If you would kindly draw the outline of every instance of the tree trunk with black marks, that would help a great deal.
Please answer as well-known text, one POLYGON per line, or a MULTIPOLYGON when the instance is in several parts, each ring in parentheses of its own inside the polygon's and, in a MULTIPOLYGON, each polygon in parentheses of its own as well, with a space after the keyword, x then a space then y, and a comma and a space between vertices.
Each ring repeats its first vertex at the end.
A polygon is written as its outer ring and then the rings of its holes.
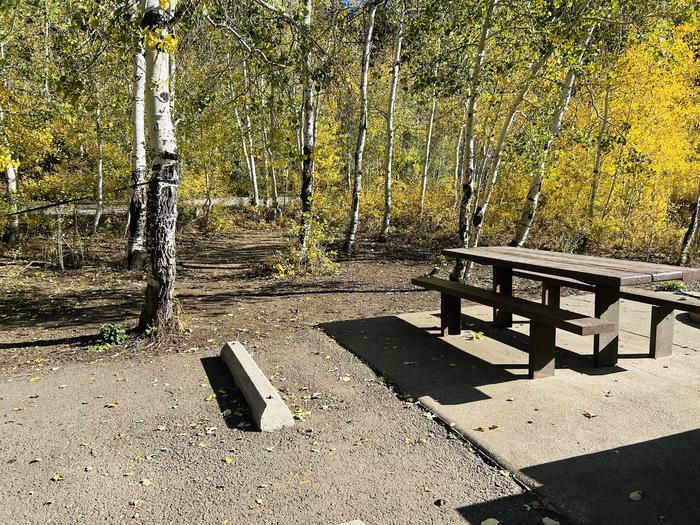
MULTIPOLYGON (((470 236, 470 209, 473 191, 473 184, 476 165, 475 139, 474 135, 476 103, 479 93, 482 65, 485 57, 487 40, 489 36, 493 11, 497 0, 492 0, 488 6, 483 20, 478 43, 470 73, 469 92, 466 108, 466 118, 464 138, 464 157, 462 161, 462 187, 459 208, 458 238, 460 246, 468 247, 470 236)), ((465 280, 467 268, 467 262, 462 259, 457 259, 450 275, 451 280, 461 282, 465 280)))
POLYGON ((700 209, 700 188, 696 198, 694 209, 693 207, 690 223, 682 241, 681 251, 677 263, 680 265, 687 265, 690 255, 691 246, 693 245, 693 241, 696 236, 698 228, 698 213, 700 209))
POLYGON ((95 192, 96 210, 92 230, 93 234, 97 232, 101 218, 104 204, 103 199, 103 143, 101 119, 101 109, 99 105, 96 108, 95 118, 97 147, 97 158, 96 181, 95 192))
POLYGON ((385 158, 385 194, 384 213, 379 238, 382 243, 388 240, 391 219, 392 203, 392 179, 393 161, 394 141, 395 137, 394 116, 399 79, 401 52, 403 41, 403 30, 405 11, 405 3, 400 17, 392 71, 392 80, 389 97, 387 117, 387 138, 385 158))
MULTIPOLYGON (((127 261, 129 269, 142 269, 146 263, 145 229, 146 225, 146 197, 147 189, 145 184, 146 174, 145 106, 145 91, 146 65, 142 37, 140 32, 133 36, 133 73, 132 84, 133 88, 131 117, 132 125, 131 182, 133 187, 129 205, 129 215, 127 261)), ((133 17, 138 20, 139 14, 138 1, 133 3, 133 17)))
POLYGON ((170 18, 167 10, 162 9, 159 0, 145 0, 145 6, 142 27, 154 33, 155 44, 146 45, 146 79, 147 83, 146 100, 148 117, 149 140, 152 159, 151 177, 148 188, 147 219, 148 275, 145 298, 139 322, 139 332, 149 330, 166 331, 177 327, 177 319, 173 300, 176 275, 176 253, 175 238, 177 215, 177 193, 179 182, 179 165, 176 138, 170 111, 169 72, 169 53, 160 44, 170 31, 170 18))
POLYGON ((602 164, 604 157, 604 143, 608 125, 609 115, 609 105, 612 88, 612 82, 608 81, 606 88, 602 115, 597 139, 592 178, 591 190, 589 200, 587 216, 590 223, 594 219, 595 207, 600 181, 602 164))
POLYGON ((302 208, 301 210, 299 243, 302 261, 305 262, 307 257, 309 233, 313 220, 314 168, 315 142, 315 131, 316 127, 314 109, 314 81, 312 69, 312 50, 313 44, 311 32, 312 8, 312 0, 306 0, 305 12, 301 29, 302 39, 302 50, 304 62, 304 78, 301 127, 301 152, 302 156, 301 175, 301 190, 300 195, 302 208))
POLYGON ((359 130, 355 152, 353 189, 350 220, 346 235, 344 247, 344 252, 347 256, 355 249, 356 237, 360 219, 360 206, 363 157, 367 132, 368 108, 368 82, 370 53, 375 22, 375 18, 378 2, 373 0, 369 5, 369 9, 365 33, 360 85, 361 101, 359 130))
POLYGON ((423 217, 425 196, 427 188, 427 182, 430 162, 433 128, 437 102, 437 99, 433 91, 431 109, 428 122, 426 136, 426 142, 424 154, 423 170, 421 183, 420 202, 419 208, 421 217, 423 217))

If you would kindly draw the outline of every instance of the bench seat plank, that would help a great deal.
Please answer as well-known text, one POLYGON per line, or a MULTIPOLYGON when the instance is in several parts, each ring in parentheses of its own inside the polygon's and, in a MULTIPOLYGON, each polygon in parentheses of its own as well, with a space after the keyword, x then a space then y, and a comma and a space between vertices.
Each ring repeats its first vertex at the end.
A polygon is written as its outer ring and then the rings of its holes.
POLYGON ((462 298, 496 308, 505 310, 532 320, 571 332, 578 335, 592 335, 615 332, 615 324, 604 322, 599 319, 585 316, 578 313, 543 305, 520 298, 504 295, 491 291, 434 277, 420 277, 412 279, 412 284, 462 298))

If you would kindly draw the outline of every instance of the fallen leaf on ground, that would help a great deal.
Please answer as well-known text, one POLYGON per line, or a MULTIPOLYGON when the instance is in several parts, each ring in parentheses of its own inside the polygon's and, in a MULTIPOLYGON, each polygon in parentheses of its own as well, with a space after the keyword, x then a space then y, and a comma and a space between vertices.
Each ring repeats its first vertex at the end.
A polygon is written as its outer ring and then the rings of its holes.
POLYGON ((263 502, 264 501, 260 498, 256 498, 255 501, 258 505, 261 505, 263 502))
POLYGON ((14 412, 16 412, 24 410, 24 407, 13 407, 12 410, 14 412))
POLYGON ((494 518, 489 518, 487 519, 482 521, 481 524, 482 525, 499 525, 500 523, 500 521, 494 518))
POLYGON ((54 473, 52 477, 49 479, 52 481, 59 481, 65 479, 58 473, 54 473))
POLYGON ((150 479, 146 478, 145 478, 140 481, 140 483, 141 485, 147 487, 151 485, 152 485, 152 481, 150 479))
POLYGON ((587 411, 583 413, 583 414, 586 418, 591 419, 598 416, 597 415, 597 414, 587 411))
POLYGON ((233 456, 227 455, 228 456, 224 456, 223 461, 227 464, 231 464, 233 461, 233 456))
POLYGON ((560 522, 551 518, 547 517, 544 517, 542 520, 543 525, 560 525, 560 522))
POLYGON ((446 500, 442 499, 438 499, 434 501, 434 505, 439 506, 443 506, 447 504, 446 500))
POLYGON ((210 395, 206 396, 205 401, 211 401, 216 398, 216 395, 214 394, 208 394, 210 395))
POLYGON ((29 379, 30 384, 31 383, 36 382, 42 379, 42 378, 38 376, 34 376, 29 379))
POLYGON ((35 458, 31 460, 30 459, 29 464, 31 464, 38 463, 43 461, 43 459, 41 458, 35 458))
POLYGON ((338 379, 343 382, 348 382, 352 379, 348 376, 342 376, 338 379))
POLYGON ((106 403, 108 404, 104 405, 104 408, 115 408, 118 406, 118 402, 114 401, 115 402, 106 403))
POLYGON ((639 501, 643 498, 644 494, 642 490, 638 490, 636 491, 630 492, 628 495, 629 499, 635 501, 639 501))

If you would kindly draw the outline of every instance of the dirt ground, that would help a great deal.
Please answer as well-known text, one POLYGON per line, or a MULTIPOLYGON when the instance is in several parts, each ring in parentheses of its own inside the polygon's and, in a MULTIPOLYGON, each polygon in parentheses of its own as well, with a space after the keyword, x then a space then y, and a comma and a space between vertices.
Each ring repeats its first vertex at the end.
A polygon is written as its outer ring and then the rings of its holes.
POLYGON ((434 255, 397 250, 396 246, 366 244, 359 255, 342 263, 339 272, 331 276, 279 279, 258 276, 254 266, 286 242, 281 232, 245 232, 211 238, 180 240, 177 294, 185 331, 178 339, 157 346, 133 339, 119 347, 98 353, 93 347, 100 324, 110 322, 135 327, 145 284, 141 276, 108 264, 59 273, 7 261, 0 268, 0 470, 0 523, 69 523, 336 524, 361 518, 367 525, 477 523, 492 517, 503 523, 542 523, 543 516, 557 517, 503 471, 416 404, 391 388, 370 368, 315 327, 320 323, 437 308, 437 296, 410 287, 410 278, 430 270, 435 263, 434 255), (276 434, 262 434, 253 430, 244 405, 216 356, 224 340, 242 340, 298 417, 296 428, 276 434))

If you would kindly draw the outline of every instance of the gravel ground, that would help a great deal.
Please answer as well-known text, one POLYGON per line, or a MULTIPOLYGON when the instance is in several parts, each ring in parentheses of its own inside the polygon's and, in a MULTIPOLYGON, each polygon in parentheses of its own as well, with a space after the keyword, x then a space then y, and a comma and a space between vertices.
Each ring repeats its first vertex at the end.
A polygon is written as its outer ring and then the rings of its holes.
POLYGON ((100 323, 136 324, 143 287, 140 277, 107 265, 58 274, 11 264, 0 278, 0 472, 0 524, 41 523, 336 524, 361 518, 367 525, 477 523, 491 517, 512 524, 541 523, 546 514, 536 496, 523 490, 512 478, 409 399, 404 399, 362 362, 314 327, 322 322, 436 308, 437 298, 409 286, 409 279, 430 269, 435 260, 427 255, 397 256, 391 247, 371 248, 344 264, 336 275, 278 280, 261 277, 250 269, 284 242, 279 235, 250 232, 225 238, 181 241, 178 293, 186 333, 157 347, 138 340, 97 354, 91 348, 100 323), (273 435, 254 431, 246 408, 217 356, 223 340, 242 340, 298 417, 297 427, 273 435))

